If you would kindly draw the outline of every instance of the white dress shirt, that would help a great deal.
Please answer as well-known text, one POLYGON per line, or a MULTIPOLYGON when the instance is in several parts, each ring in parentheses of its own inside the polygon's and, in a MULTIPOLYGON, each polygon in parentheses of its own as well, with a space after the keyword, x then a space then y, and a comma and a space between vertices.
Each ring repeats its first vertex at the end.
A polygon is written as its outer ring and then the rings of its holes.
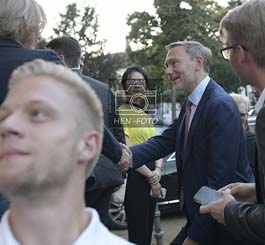
POLYGON ((190 100, 192 102, 190 118, 189 119, 189 129, 191 124, 191 123, 195 113, 198 105, 208 84, 210 80, 210 77, 208 76, 206 76, 197 86, 189 96, 188 95, 188 100, 190 100))
MULTIPOLYGON (((87 208, 86 211, 91 214, 91 220, 88 226, 81 234, 78 238, 73 244, 74 245, 126 245, 133 244, 117 236, 109 231, 100 221, 98 214, 95 210, 91 208, 87 208)), ((21 245, 15 238, 10 227, 8 219, 9 219, 9 210, 3 216, 0 225, 0 245, 21 245)))

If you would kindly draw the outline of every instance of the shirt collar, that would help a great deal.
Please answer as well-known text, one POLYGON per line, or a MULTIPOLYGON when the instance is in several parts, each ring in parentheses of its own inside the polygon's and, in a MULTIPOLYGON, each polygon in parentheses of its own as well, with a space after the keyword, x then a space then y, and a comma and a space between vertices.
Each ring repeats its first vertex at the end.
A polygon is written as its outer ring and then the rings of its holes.
POLYGON ((188 98, 192 103, 193 105, 198 106, 198 105, 205 90, 210 80, 210 77, 207 75, 197 86, 192 92, 189 96, 188 98))
MULTIPOLYGON (((97 213, 94 209, 90 208, 86 208, 87 213, 91 213, 91 218, 90 223, 84 231, 83 231, 79 237, 73 244, 76 245, 86 244, 86 241, 90 241, 94 236, 95 235, 98 228, 98 224, 100 223, 98 214, 97 213)), ((3 239, 4 244, 11 245, 21 245, 15 238, 13 233, 10 227, 9 220, 9 215, 10 211, 8 209, 4 214, 1 220, 0 229, 0 245, 2 241, 1 239, 3 239)))
POLYGON ((15 238, 11 230, 9 222, 9 210, 5 212, 1 220, 0 231, 0 237, 4 238, 3 239, 4 244, 20 245, 16 239, 15 238))
POLYGON ((265 89, 263 89, 262 93, 261 93, 259 98, 255 106, 255 111, 257 114, 264 105, 265 99, 265 89))

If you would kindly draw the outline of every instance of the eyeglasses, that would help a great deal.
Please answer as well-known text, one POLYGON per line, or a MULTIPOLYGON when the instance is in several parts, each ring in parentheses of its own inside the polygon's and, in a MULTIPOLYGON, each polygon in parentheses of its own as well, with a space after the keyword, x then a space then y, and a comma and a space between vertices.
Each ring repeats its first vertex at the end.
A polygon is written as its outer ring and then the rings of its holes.
POLYGON ((224 60, 229 61, 230 59, 231 54, 231 50, 236 48, 237 46, 241 46, 244 50, 248 50, 248 49, 240 44, 236 44, 229 46, 222 49, 220 51, 221 54, 224 59, 224 60))
POLYGON ((131 85, 144 85, 144 87, 146 83, 145 79, 128 79, 127 81, 126 79, 126 84, 131 85))

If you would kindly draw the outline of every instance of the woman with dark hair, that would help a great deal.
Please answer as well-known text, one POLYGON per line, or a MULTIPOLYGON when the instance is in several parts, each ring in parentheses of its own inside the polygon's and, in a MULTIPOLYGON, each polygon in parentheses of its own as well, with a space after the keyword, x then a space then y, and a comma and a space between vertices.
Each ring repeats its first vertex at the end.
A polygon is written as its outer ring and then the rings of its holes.
MULTIPOLYGON (((127 220, 129 241, 141 245, 147 245, 151 244, 154 216, 156 203, 156 199, 159 196, 161 187, 159 183, 161 176, 161 169, 162 161, 160 160, 154 162, 148 163, 135 170, 129 170, 125 195, 125 209, 127 220)), ((144 142, 156 134, 156 130, 152 124, 152 119, 145 111, 148 98, 145 93, 148 88, 149 84, 148 78, 144 70, 139 66, 131 66, 127 68, 122 77, 122 85, 125 97, 125 103, 119 107, 119 113, 121 120, 123 123, 126 140, 126 144, 130 146, 144 142)))

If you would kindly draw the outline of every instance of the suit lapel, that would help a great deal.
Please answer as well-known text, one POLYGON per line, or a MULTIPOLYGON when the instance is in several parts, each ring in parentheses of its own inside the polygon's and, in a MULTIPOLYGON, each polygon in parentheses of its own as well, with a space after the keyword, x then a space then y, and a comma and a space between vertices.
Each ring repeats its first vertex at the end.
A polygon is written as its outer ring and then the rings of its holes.
POLYGON ((190 154, 192 139, 197 126, 200 120, 201 115, 205 108, 205 105, 207 102, 211 93, 211 88, 213 84, 212 80, 210 80, 210 81, 206 88, 200 101, 198 105, 195 113, 192 120, 189 131, 188 136, 186 147, 184 154, 184 158, 183 161, 185 164, 185 162, 190 154))

